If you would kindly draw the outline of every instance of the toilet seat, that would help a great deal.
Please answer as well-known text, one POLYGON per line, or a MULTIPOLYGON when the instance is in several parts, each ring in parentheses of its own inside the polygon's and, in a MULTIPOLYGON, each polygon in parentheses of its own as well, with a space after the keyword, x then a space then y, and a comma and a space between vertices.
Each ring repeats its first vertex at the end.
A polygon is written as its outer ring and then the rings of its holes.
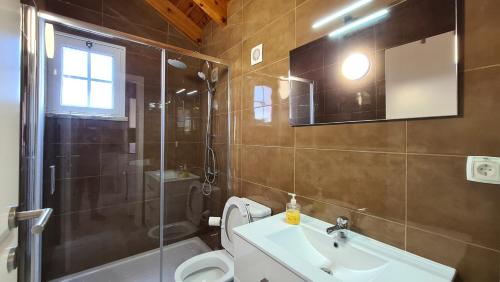
POLYGON ((234 238, 233 228, 246 224, 251 223, 251 217, 246 206, 247 205, 243 199, 238 197, 232 197, 227 200, 224 208, 223 213, 221 224, 221 243, 224 248, 230 255, 234 256, 234 251, 233 236, 234 238))
POLYGON ((201 190, 201 183, 198 181, 194 181, 190 184, 187 196, 186 209, 186 218, 192 223, 196 226, 199 226, 204 206, 203 197, 201 190))
MULTIPOLYGON (((228 254, 225 250, 219 250, 205 253, 195 256, 189 259, 184 262, 176 269, 175 274, 175 281, 189 281, 189 276, 198 275, 196 274, 202 275, 200 272, 204 270, 217 269, 224 274, 214 280, 212 274, 209 281, 218 282, 227 282, 233 280, 234 272, 234 262, 232 256, 228 254)), ((210 275, 208 273, 204 275, 210 275)))

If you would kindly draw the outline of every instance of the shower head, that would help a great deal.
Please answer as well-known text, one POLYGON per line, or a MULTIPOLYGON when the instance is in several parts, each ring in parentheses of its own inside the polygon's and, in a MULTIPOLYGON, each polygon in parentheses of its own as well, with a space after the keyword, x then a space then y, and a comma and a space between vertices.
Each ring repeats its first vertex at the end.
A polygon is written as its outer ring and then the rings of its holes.
POLYGON ((203 80, 209 81, 210 79, 212 69, 212 65, 207 61, 205 61, 202 66, 200 71, 198 72, 198 76, 203 80))
POLYGON ((197 76, 203 80, 206 80, 206 76, 204 72, 200 71, 197 73, 199 75, 197 76))
POLYGON ((187 67, 187 65, 183 62, 179 60, 175 59, 168 59, 167 61, 169 65, 170 65, 178 69, 186 69, 187 67))

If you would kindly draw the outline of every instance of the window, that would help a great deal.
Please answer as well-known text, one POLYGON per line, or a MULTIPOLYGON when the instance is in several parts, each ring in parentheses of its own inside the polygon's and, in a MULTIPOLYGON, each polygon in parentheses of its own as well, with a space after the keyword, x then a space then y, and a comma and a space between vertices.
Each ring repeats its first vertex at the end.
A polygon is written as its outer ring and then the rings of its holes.
POLYGON ((125 51, 124 47, 62 33, 55 32, 55 59, 48 59, 47 112, 55 114, 65 114, 95 116, 125 117, 125 51))

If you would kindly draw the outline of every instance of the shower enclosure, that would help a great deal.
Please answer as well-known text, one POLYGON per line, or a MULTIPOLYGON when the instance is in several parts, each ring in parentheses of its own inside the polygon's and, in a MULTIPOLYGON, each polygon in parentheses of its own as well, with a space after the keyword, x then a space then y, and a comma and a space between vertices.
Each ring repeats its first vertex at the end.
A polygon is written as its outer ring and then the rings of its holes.
POLYGON ((41 238, 32 236, 27 244, 34 254, 24 267, 31 270, 31 281, 167 281, 173 281, 176 267, 194 255, 219 248, 219 229, 208 226, 208 216, 220 216, 226 200, 231 191, 228 166, 230 158, 228 148, 229 68, 222 60, 191 51, 44 12, 35 12, 34 8, 24 7, 26 17, 31 17, 33 29, 38 30, 37 41, 29 51, 37 55, 37 86, 24 98, 29 105, 25 114, 33 121, 25 123, 35 136, 32 146, 38 149, 34 157, 40 161, 27 165, 26 171, 41 171, 39 182, 28 183, 25 197, 30 199, 31 208, 53 208, 53 213, 41 238))

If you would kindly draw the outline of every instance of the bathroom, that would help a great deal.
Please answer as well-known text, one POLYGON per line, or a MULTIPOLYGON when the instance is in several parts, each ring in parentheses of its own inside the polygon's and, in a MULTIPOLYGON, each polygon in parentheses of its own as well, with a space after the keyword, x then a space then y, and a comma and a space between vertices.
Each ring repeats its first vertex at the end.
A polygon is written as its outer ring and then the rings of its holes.
POLYGON ((1 262, 0 281, 243 281, 500 281, 500 135, 495 122, 500 119, 500 52, 500 1, 494 0, 116 0, 0 0, 1 73, 0 118, 3 191, 0 197, 3 221, 0 239, 1 262))

